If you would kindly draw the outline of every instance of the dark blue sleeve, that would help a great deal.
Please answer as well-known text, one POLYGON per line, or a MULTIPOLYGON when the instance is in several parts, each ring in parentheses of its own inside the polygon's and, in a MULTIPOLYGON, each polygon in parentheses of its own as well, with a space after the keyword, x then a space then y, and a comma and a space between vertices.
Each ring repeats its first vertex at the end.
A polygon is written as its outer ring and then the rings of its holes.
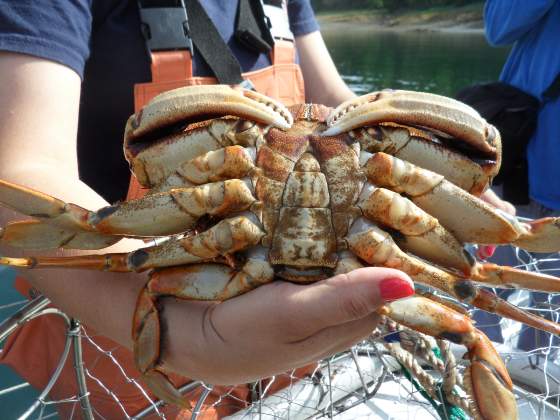
POLYGON ((91 0, 0 0, 0 50, 27 54, 61 63, 73 69, 82 77, 85 63, 89 54, 89 43, 91 28, 91 0))
POLYGON ((484 9, 484 17, 486 37, 490 44, 495 45, 505 45, 512 44, 535 26, 551 8, 557 0, 487 0, 484 9))
POLYGON ((315 15, 309 0, 288 0, 288 13, 290 24, 290 31, 296 36, 304 35, 319 30, 319 26, 316 20, 315 15))

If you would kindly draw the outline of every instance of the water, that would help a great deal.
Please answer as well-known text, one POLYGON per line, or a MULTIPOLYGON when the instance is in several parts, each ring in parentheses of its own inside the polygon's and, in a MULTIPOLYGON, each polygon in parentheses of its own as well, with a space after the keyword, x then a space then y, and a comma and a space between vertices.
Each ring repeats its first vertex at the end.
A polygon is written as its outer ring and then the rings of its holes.
MULTIPOLYGON (((400 33, 371 31, 360 27, 356 28, 337 26, 336 30, 324 28, 323 34, 336 64, 344 79, 356 93, 364 93, 385 88, 396 88, 426 91, 452 96, 460 89, 471 84, 496 80, 507 54, 507 50, 491 48, 486 43, 482 35, 472 34, 416 32, 400 33)), ((15 418, 16 414, 21 414, 36 394, 32 389, 28 388, 13 394, 8 398, 0 398, 0 412, 3 419, 15 418)), ((0 305, 22 299, 11 287, 13 276, 13 271, 0 269, 0 305)), ((21 381, 5 367, 0 365, 0 391, 21 381)), ((0 320, 11 314, 11 310, 0 311, 0 320)))
POLYGON ((361 94, 385 88, 417 90, 453 96, 462 88, 475 83, 494 81, 498 78, 509 49, 490 47, 481 33, 446 33, 421 31, 395 32, 368 30, 366 26, 337 25, 323 29, 323 36, 340 73, 348 84, 356 93, 361 94))

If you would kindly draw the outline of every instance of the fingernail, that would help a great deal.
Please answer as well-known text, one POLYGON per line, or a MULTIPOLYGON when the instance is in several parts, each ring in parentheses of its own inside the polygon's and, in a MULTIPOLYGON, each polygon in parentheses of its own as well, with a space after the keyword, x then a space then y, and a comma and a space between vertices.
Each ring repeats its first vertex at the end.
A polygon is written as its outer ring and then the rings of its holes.
POLYGON ((484 246, 480 246, 478 252, 479 256, 484 259, 491 258, 494 253, 496 249, 496 246, 490 245, 486 245, 484 246))
POLYGON ((413 285, 409 282, 401 278, 390 278, 380 281, 379 288, 382 299, 387 302, 396 300, 410 296, 414 294, 414 289, 413 285))

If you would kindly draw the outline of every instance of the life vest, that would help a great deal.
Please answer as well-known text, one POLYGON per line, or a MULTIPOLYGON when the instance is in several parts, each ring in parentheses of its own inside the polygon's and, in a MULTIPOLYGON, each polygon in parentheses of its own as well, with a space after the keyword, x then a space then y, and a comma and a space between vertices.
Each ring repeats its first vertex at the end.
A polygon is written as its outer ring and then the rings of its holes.
MULTIPOLYGON (((149 406, 146 397, 140 390, 137 384, 128 380, 138 378, 139 374, 135 367, 131 351, 85 327, 84 328, 90 339, 82 338, 84 366, 95 380, 87 379, 87 385, 90 401, 96 412, 106 418, 124 418, 123 409, 131 417, 149 406), (113 391, 119 401, 109 394, 107 390, 113 391)), ((66 327, 61 318, 51 315, 39 317, 22 326, 8 338, 0 355, 0 362, 10 366, 37 389, 41 389, 48 383, 62 353, 66 336, 66 327)), ((263 69, 241 74, 242 79, 250 81, 256 90, 288 105, 305 102, 303 78, 296 59, 293 35, 289 31, 285 2, 274 1, 264 5, 264 10, 271 24, 269 29, 275 41, 270 53, 272 65, 263 69), (283 7, 276 7, 283 2, 283 7)), ((159 50, 155 48, 151 49, 152 82, 136 84, 134 95, 135 111, 140 110, 148 101, 161 92, 183 86, 219 83, 217 77, 195 77, 192 72, 192 47, 188 49, 159 50)), ((234 413, 250 404, 253 392, 247 384, 234 387, 215 387, 205 400, 199 419, 215 419, 234 413)), ((51 400, 62 400, 77 396, 76 373, 70 356, 50 394, 51 400)), ((267 389, 269 394, 288 385, 297 378, 308 375, 315 367, 311 366, 297 370, 286 376, 279 375, 272 386, 267 389)), ((167 405, 159 409, 169 418, 190 418, 191 412, 167 405)), ((80 410, 77 404, 58 404, 57 409, 62 418, 69 418, 80 410)), ((184 395, 193 407, 205 389, 199 386, 184 395)), ((127 198, 138 197, 144 193, 133 177, 127 198)), ((178 10, 165 12, 152 10, 142 17, 157 25, 157 14, 182 12, 178 10)), ((15 287, 27 297, 31 294, 29 286, 23 279, 17 278, 15 287)), ((178 387, 191 381, 187 378, 172 375, 172 379, 178 387)), ((157 418, 155 414, 145 418, 157 418)))

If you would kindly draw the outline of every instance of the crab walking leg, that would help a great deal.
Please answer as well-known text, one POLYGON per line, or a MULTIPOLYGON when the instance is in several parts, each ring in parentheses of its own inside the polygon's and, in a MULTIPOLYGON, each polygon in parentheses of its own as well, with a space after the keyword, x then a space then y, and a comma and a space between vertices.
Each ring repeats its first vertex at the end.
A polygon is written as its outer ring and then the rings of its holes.
MULTIPOLYGON (((402 270, 411 276, 415 281, 438 289, 460 300, 471 304, 479 308, 551 333, 560 335, 560 324, 547 320, 516 307, 493 294, 475 287, 472 281, 452 274, 425 263, 419 259, 404 253, 394 242, 390 235, 369 222, 359 218, 352 227, 349 236, 346 238, 351 251, 363 260, 374 266, 383 266, 402 270)), ((551 282, 557 289, 560 280, 550 276, 546 276, 546 280, 551 282)), ((535 273, 523 272, 529 278, 535 277, 535 273)), ((537 275, 538 282, 542 275, 537 275)))
POLYGON ((263 284, 271 282, 274 277, 273 269, 264 257, 264 253, 260 256, 253 252, 241 270, 235 270, 223 265, 213 264, 203 264, 184 267, 176 267, 154 271, 146 287, 140 292, 133 320, 133 334, 135 363, 143 378, 155 394, 164 401, 184 407, 187 403, 173 385, 161 366, 160 353, 161 337, 162 333, 157 305, 157 299, 161 296, 172 296, 180 299, 191 300, 225 300, 253 289, 263 284))
POLYGON ((0 241, 11 246, 22 247, 30 249, 50 249, 59 247, 83 249, 99 249, 112 245, 121 239, 96 232, 88 222, 91 212, 74 204, 70 204, 48 195, 24 186, 0 180, 0 204, 41 221, 29 221, 13 222, 0 229, 0 241))
POLYGON ((467 349, 470 362, 465 380, 469 382, 470 388, 479 411, 484 420, 508 420, 517 419, 517 406, 513 392, 513 384, 503 362, 490 341, 483 333, 474 327, 470 319, 466 316, 434 301, 418 296, 408 298, 393 302, 381 308, 379 312, 410 328, 435 337, 449 340, 464 345, 467 349))
POLYGON ((449 182, 445 180, 443 176, 419 167, 384 153, 376 153, 370 157, 364 165, 364 169, 368 178, 375 185, 388 188, 397 192, 406 194, 415 204, 433 216, 458 239, 462 242, 499 244, 512 242, 518 238, 519 233, 511 223, 505 217, 498 213, 489 205, 449 182))
POLYGON ((408 199, 395 192, 382 188, 376 188, 367 184, 363 189, 358 201, 358 206, 362 211, 363 215, 372 221, 377 222, 396 230, 405 237, 398 242, 400 246, 418 256, 434 262, 442 266, 454 268, 465 274, 471 273, 472 258, 468 258, 462 244, 457 240, 444 228, 440 225, 437 219, 425 212, 408 199))
POLYGON ((254 167, 254 162, 256 158, 256 151, 255 147, 229 146, 217 150, 206 153, 182 164, 178 166, 174 173, 169 176, 166 180, 156 188, 160 191, 164 191, 173 188, 196 185, 236 178, 243 178, 248 175, 254 167))
POLYGON ((540 273, 532 273, 507 266, 500 266, 488 263, 480 264, 470 257, 457 240, 439 224, 438 220, 426 213, 411 201, 392 191, 385 189, 366 185, 362 191, 358 204, 366 218, 382 224, 398 231, 404 235, 404 239, 398 241, 400 246, 420 257, 436 263, 441 266, 459 270, 464 276, 481 283, 502 288, 521 288, 540 291, 560 293, 560 278, 540 273))
POLYGON ((516 240, 512 243, 517 246, 532 252, 544 252, 542 253, 560 251, 560 217, 548 217, 526 222, 521 222, 522 230, 521 236, 516 240))
POLYGON ((245 210, 255 201, 250 181, 233 179, 189 188, 178 188, 163 193, 151 194, 139 199, 105 207, 95 212, 91 212, 73 204, 69 204, 45 194, 17 185, 0 181, 0 203, 23 213, 71 230, 91 231, 100 234, 137 237, 154 236, 162 236, 180 233, 192 228, 200 217, 204 215, 220 216, 245 210))
POLYGON ((533 221, 527 224, 519 222, 516 218, 496 210, 486 203, 447 181, 440 175, 416 166, 384 153, 376 153, 367 160, 364 167, 367 177, 376 185, 389 188, 397 192, 407 194, 415 204, 438 219, 441 224, 454 234, 456 238, 463 242, 500 244, 505 243, 512 243, 530 251, 539 252, 553 252, 560 251, 560 218, 550 217, 533 221))
POLYGON ((72 249, 93 250, 105 248, 118 242, 121 238, 116 236, 106 235, 95 232, 89 232, 64 228, 52 224, 48 224, 38 220, 26 220, 8 223, 4 228, 0 228, 0 242, 14 247, 29 249, 52 249, 59 248, 72 249))
POLYGON ((143 271, 148 269, 195 263, 203 261, 207 261, 231 254, 258 244, 264 235, 259 223, 254 215, 248 213, 247 215, 223 220, 208 230, 196 235, 192 235, 181 239, 171 239, 158 246, 143 248, 130 253, 120 253, 63 257, 36 257, 18 258, 0 257, 0 265, 9 265, 22 268, 55 268, 59 267, 76 268, 118 272, 143 271))
POLYGON ((74 204, 67 203, 51 196, 27 187, 2 180, 0 180, 0 204, 5 207, 8 207, 22 214, 33 217, 58 226, 74 230, 89 231, 94 231, 94 228, 87 223, 90 212, 83 208, 74 204))
POLYGON ((148 195, 142 198, 103 208, 91 215, 90 222, 99 232, 136 237, 153 236, 162 236, 180 233, 194 227, 198 219, 204 215, 221 216, 246 210, 255 200, 250 182, 236 179, 187 188, 177 188, 166 192, 148 195))
POLYGON ((209 152, 229 146, 237 145, 253 148, 262 137, 265 129, 256 123, 240 119, 224 118, 218 118, 191 126, 186 130, 161 137, 154 141, 143 142, 125 141, 124 151, 131 168, 141 185, 148 188, 159 188, 167 178, 171 177, 179 166, 209 152))
POLYGON ((363 128, 350 132, 350 136, 357 139, 360 143, 362 150, 371 153, 384 152, 406 161, 444 176, 449 181, 474 195, 480 195, 488 186, 491 179, 495 176, 500 164, 500 155, 495 159, 480 160, 475 161, 464 154, 453 150, 443 145, 435 135, 427 131, 414 127, 402 126, 391 123, 385 123, 380 125, 363 128))

